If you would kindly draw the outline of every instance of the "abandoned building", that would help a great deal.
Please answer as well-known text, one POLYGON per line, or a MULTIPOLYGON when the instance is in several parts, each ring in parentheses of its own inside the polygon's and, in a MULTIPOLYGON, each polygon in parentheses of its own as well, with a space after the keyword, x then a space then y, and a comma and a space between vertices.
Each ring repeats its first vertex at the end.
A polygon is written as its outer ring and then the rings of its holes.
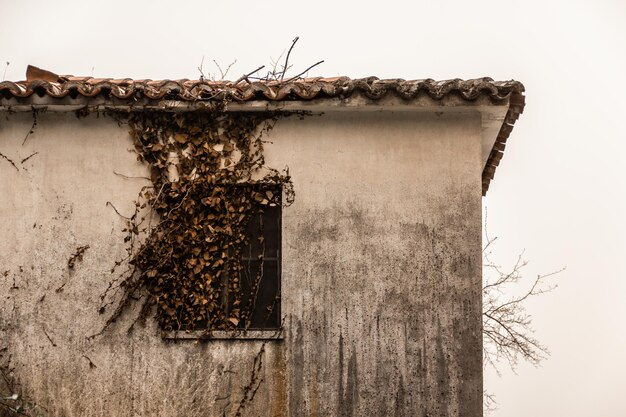
POLYGON ((439 81, 325 78, 253 81, 140 80, 61 76, 29 66, 26 81, 0 81, 0 295, 0 360, 5 382, 51 417, 125 416, 463 416, 482 416, 481 206, 513 126, 524 107, 523 87, 519 82, 484 79, 439 81))

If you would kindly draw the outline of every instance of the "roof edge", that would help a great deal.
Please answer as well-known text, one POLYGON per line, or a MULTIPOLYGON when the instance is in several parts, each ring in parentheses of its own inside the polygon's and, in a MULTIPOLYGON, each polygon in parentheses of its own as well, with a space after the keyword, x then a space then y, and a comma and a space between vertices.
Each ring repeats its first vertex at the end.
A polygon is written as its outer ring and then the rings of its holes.
POLYGON ((68 110, 108 108, 145 109, 172 111, 191 111, 209 108, 216 102, 227 102, 230 111, 267 111, 271 110, 298 111, 326 111, 346 109, 378 110, 383 109, 414 111, 427 107, 440 109, 449 108, 489 106, 508 106, 507 112, 482 173, 482 195, 486 194, 497 167, 502 159, 507 140, 525 105, 524 85, 517 81, 495 81, 489 77, 466 80, 457 79, 438 81, 431 79, 412 80, 367 78, 353 79, 347 77, 298 79, 285 81, 250 81, 246 79, 236 81, 176 80, 140 80, 63 76, 29 65, 26 81, 0 81, 0 109, 51 107, 68 110))

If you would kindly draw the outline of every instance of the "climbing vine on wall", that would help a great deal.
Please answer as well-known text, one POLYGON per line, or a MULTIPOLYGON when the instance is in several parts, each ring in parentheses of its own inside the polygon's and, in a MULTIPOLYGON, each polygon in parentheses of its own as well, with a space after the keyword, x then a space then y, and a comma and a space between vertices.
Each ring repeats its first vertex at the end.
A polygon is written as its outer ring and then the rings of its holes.
MULTIPOLYGON (((224 330, 248 327, 251 313, 247 306, 255 305, 242 299, 251 295, 241 292, 240 277, 242 271, 241 248, 248 243, 245 231, 252 218, 268 207, 292 204, 294 196, 292 184, 287 170, 281 172, 266 166, 264 155, 264 136, 284 113, 241 113, 225 112, 221 106, 216 106, 211 111, 176 113, 140 111, 125 115, 139 160, 149 165, 151 185, 141 189, 132 217, 125 217, 128 248, 128 267, 102 296, 101 313, 112 302, 108 301, 113 290, 121 291, 122 295, 114 311, 110 314, 105 327, 113 323, 133 300, 143 299, 140 318, 144 319, 156 305, 156 319, 163 330, 187 330, 191 329, 224 330)), ((262 232, 257 239, 264 240, 262 232)), ((257 282, 261 273, 257 271, 257 282)))

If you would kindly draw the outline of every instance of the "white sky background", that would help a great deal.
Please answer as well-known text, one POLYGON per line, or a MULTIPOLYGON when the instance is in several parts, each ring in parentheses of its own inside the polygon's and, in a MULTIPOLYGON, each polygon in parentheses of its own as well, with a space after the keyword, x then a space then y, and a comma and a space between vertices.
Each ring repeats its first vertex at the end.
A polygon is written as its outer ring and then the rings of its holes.
POLYGON ((494 256, 500 264, 511 264, 522 249, 526 249, 528 277, 568 266, 555 280, 560 288, 529 303, 538 337, 553 353, 540 369, 521 365, 516 376, 506 370, 500 379, 491 372, 486 373, 486 389, 495 394, 500 407, 494 416, 626 416, 626 367, 626 220, 625 130, 621 126, 626 113, 626 1, 504 1, 354 2, 327 1, 303 2, 257 1, 253 2, 69 1, 0 1, 0 80, 6 65, 6 80, 24 80, 27 63, 62 74, 161 79, 198 78, 197 68, 203 56, 205 72, 219 73, 211 63, 214 58, 223 66, 238 59, 228 78, 234 79, 281 54, 297 34, 301 38, 290 59, 297 73, 320 59, 327 61, 308 75, 395 78, 470 78, 488 76, 498 80, 517 79, 526 85, 527 107, 514 129, 484 204, 488 209, 490 233, 499 237, 494 256))

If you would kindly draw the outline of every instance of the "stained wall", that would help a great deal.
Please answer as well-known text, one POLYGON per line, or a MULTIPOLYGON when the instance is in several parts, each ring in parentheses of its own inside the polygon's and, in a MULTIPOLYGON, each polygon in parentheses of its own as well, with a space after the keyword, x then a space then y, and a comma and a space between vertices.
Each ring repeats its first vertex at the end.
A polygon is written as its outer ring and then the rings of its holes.
POLYGON ((127 129, 106 116, 78 118, 72 113, 41 113, 34 132, 22 143, 33 122, 31 113, 0 115, 0 152, 15 163, 15 167, 0 156, 0 295, 0 343, 8 348, 2 360, 8 361, 25 394, 47 408, 50 416, 236 416, 413 416, 482 416, 481 311, 481 122, 479 113, 392 112, 359 112, 355 111, 282 119, 268 137, 267 164, 279 169, 288 166, 296 192, 295 204, 283 210, 282 283, 284 338, 278 341, 239 340, 185 341, 162 340, 154 322, 134 326, 131 333, 126 332, 138 312, 131 310, 101 336, 86 338, 100 330, 107 316, 98 314, 99 298, 116 274, 110 274, 114 262, 125 257, 124 220, 111 208, 112 203, 121 214, 131 213, 138 192, 148 182, 143 178, 148 168, 136 161, 127 129), (89 248, 72 270, 66 263, 77 247, 88 244, 89 248))

